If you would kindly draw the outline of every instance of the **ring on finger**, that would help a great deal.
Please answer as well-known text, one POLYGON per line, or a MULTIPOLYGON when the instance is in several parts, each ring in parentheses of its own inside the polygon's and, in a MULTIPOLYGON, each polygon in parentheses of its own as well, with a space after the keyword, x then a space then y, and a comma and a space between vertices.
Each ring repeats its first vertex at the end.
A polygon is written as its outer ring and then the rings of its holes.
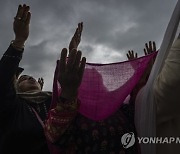
POLYGON ((20 17, 15 17, 14 19, 16 20, 24 23, 26 21, 24 20, 20 17))
POLYGON ((15 20, 21 20, 23 18, 19 17, 14 17, 15 20))

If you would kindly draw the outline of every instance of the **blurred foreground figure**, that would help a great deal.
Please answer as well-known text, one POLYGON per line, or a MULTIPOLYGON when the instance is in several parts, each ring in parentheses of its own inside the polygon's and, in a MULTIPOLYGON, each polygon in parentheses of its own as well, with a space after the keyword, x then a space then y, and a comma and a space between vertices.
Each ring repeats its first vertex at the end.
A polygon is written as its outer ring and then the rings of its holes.
POLYGON ((157 136, 160 137, 164 138, 168 137, 168 141, 172 136, 172 143, 170 144, 166 143, 157 145, 157 154, 161 154, 180 153, 180 144, 179 140, 176 144, 177 137, 179 137, 180 135, 180 102, 179 98, 180 92, 180 34, 178 38, 175 42, 174 42, 170 50, 167 58, 161 72, 160 73, 155 81, 154 86, 154 95, 157 108, 157 126, 156 124, 157 132, 157 136))
POLYGON ((180 153, 180 149, 179 142, 178 143, 175 141, 179 140, 179 104, 180 78, 179 74, 180 70, 179 59, 180 61, 180 47, 179 38, 175 41, 175 35, 176 35, 180 19, 180 2, 178 0, 169 22, 161 45, 159 50, 149 78, 146 85, 138 94, 136 99, 135 116, 135 120, 137 132, 139 137, 151 137, 151 144, 146 144, 141 142, 141 150, 142 154, 161 154, 180 153))

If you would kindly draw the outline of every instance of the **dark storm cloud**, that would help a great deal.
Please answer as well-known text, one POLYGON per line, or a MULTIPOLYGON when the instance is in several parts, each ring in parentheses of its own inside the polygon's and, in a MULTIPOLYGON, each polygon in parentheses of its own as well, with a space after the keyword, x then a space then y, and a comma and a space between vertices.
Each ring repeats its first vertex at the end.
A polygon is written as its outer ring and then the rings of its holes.
POLYGON ((84 56, 86 56, 88 61, 93 62, 112 62, 126 60, 125 52, 132 48, 141 55, 144 47, 144 43, 150 40, 154 40, 157 42, 157 46, 159 47, 163 37, 164 33, 177 0, 151 0, 147 1, 143 0, 70 0, 28 0, 24 1, 16 0, 8 0, 6 1, 0 1, 0 54, 2 55, 11 41, 14 37, 12 28, 13 18, 16 12, 18 4, 28 3, 31 7, 32 16, 30 30, 30 35, 26 45, 24 56, 20 66, 25 66, 25 73, 34 75, 37 77, 43 76, 46 81, 45 89, 50 89, 52 78, 56 60, 59 56, 60 51, 64 47, 68 47, 68 44, 74 32, 78 22, 83 21, 84 23, 84 29, 80 46, 80 48, 83 52, 84 56))
POLYGON ((126 49, 124 50, 133 49, 138 49, 143 48, 143 45, 146 41, 151 40, 159 41, 162 37, 168 22, 176 1, 169 3, 169 1, 128 1, 107 1, 112 3, 106 3, 94 2, 95 4, 89 2, 87 12, 91 12, 93 9, 93 13, 87 13, 83 16, 88 15, 84 18, 89 20, 87 22, 87 33, 88 40, 94 43, 101 44, 120 51, 126 49))

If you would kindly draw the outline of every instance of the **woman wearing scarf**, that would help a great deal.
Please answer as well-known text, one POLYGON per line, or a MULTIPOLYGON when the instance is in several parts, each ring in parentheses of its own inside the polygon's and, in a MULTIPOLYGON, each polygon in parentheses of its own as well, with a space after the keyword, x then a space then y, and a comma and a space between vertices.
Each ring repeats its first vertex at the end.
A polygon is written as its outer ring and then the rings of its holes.
MULTIPOLYGON (((85 116, 79 112, 79 108, 81 104, 77 106, 71 107, 66 103, 59 103, 55 106, 53 106, 49 113, 48 118, 45 125, 45 130, 46 136, 48 140, 59 148, 62 154, 66 153, 69 154, 85 154, 83 153, 92 154, 136 154, 140 153, 138 142, 135 142, 135 144, 129 147, 123 144, 121 138, 124 134, 128 134, 133 132, 135 136, 131 137, 137 140, 136 131, 134 124, 134 104, 136 96, 138 92, 146 83, 150 73, 154 60, 153 58, 147 69, 140 80, 131 93, 131 96, 128 104, 124 104, 116 110, 113 114, 106 118, 102 120, 96 121, 89 118, 85 116), (76 114, 72 114, 74 113, 69 110, 76 111, 76 114)), ((94 74, 94 77, 103 83, 102 77, 97 70, 93 69, 86 69, 85 71, 84 78, 85 78, 88 73, 94 74)), ((145 55, 149 54, 156 50, 155 42, 146 44, 145 55)), ((133 51, 129 51, 127 55, 129 60, 133 60, 137 58, 137 54, 135 55, 133 51)), ((95 79, 93 84, 88 86, 97 85, 96 81, 95 79)), ((103 87, 104 91, 106 90, 106 87, 103 87)), ((61 88, 63 83, 60 83, 61 88)), ((95 91, 93 95, 96 95, 95 91)), ((58 73, 61 75, 61 72, 58 73)), ((55 76, 56 76, 56 71, 55 76)))
MULTIPOLYGON (((2 135, 2 139, 1 144, 0 153, 5 154, 10 154, 14 153, 21 154, 50 154, 44 133, 43 126, 44 128, 44 122, 47 116, 51 101, 51 92, 42 92, 42 85, 32 77, 27 75, 22 76, 15 82, 15 76, 18 69, 18 65, 22 58, 24 50, 24 44, 27 39, 29 35, 29 26, 31 15, 30 11, 29 13, 30 8, 24 4, 22 7, 20 4, 16 16, 14 20, 14 24, 15 40, 11 42, 9 47, 2 57, 0 61, 0 100, 1 98, 0 107, 0 128, 2 135)), ((78 105, 77 96, 77 90, 81 82, 82 77, 86 59, 83 57, 81 61, 81 51, 78 51, 74 48, 69 56, 67 64, 63 63, 65 65, 66 71, 61 78, 60 81, 63 87, 62 90, 63 90, 59 98, 59 102, 64 101, 72 106, 71 113, 74 114, 77 112, 72 109, 78 105)), ((66 59, 67 53, 67 49, 63 49, 61 54, 64 59, 66 59)), ((63 62, 61 59, 61 63, 63 62)))

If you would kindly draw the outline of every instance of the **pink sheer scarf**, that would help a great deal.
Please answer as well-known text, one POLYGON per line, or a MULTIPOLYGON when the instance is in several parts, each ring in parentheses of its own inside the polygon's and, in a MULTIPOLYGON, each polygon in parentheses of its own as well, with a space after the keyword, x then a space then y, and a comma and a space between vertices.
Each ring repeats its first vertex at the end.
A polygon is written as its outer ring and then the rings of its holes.
MULTIPOLYGON (((79 93, 78 97, 81 102, 79 112, 86 117, 95 121, 102 120, 108 117, 116 111, 123 103, 126 98, 131 92, 140 79, 147 67, 150 61, 158 53, 154 53, 147 56, 141 57, 134 60, 116 63, 106 64, 97 64, 87 63, 83 78, 81 85, 79 89, 79 93)), ((53 109, 56 105, 58 97, 60 94, 60 90, 61 88, 58 82, 57 77, 58 79, 59 68, 56 66, 54 77, 53 90, 53 96, 51 106, 53 109)))

